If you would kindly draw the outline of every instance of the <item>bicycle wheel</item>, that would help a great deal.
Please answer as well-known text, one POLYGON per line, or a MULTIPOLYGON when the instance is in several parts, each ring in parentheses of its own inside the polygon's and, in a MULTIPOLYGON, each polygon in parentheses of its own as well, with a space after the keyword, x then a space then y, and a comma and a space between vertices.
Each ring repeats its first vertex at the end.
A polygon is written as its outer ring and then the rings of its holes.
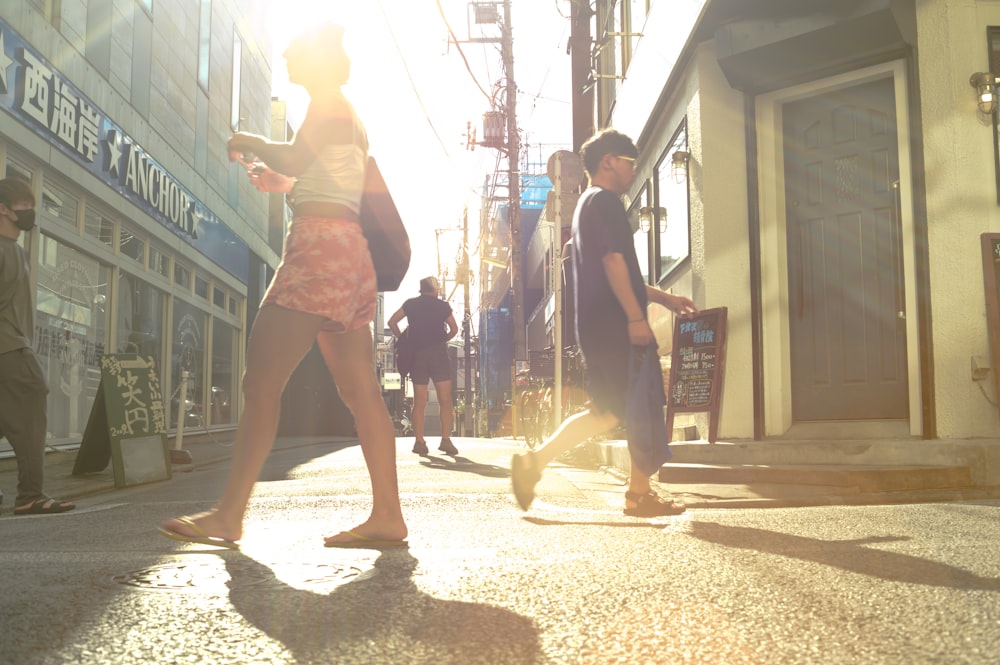
POLYGON ((526 390, 522 395, 520 401, 520 421, 525 442, 529 449, 534 449, 536 445, 540 442, 540 437, 538 431, 538 407, 537 398, 534 391, 530 390, 526 390))

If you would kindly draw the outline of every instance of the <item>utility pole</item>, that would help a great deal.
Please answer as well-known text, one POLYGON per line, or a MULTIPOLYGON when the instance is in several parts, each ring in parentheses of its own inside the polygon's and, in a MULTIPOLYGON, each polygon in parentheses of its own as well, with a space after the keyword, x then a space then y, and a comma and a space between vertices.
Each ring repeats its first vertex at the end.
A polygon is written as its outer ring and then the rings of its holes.
POLYGON ((583 143, 595 133, 594 120, 594 89, 596 82, 592 77, 591 47, 592 43, 591 32, 591 19, 594 14, 590 7, 589 0, 571 0, 571 28, 570 41, 572 94, 571 99, 573 123, 573 151, 578 153, 583 143))
POLYGON ((463 240, 462 244, 461 277, 464 289, 464 301, 463 334, 465 359, 464 370, 464 397, 463 432, 465 436, 478 435, 472 428, 473 400, 471 346, 471 332, 470 273, 468 244, 469 240, 468 206, 463 211, 463 240))
POLYGON ((511 253, 510 262, 513 310, 512 315, 514 329, 513 340, 514 362, 527 360, 524 308, 522 243, 520 217, 519 137, 516 118, 516 85, 514 77, 513 56, 513 43, 511 17, 511 0, 504 0, 504 14, 501 41, 501 52, 506 74, 506 99, 508 182, 509 207, 508 218, 511 235, 511 253))

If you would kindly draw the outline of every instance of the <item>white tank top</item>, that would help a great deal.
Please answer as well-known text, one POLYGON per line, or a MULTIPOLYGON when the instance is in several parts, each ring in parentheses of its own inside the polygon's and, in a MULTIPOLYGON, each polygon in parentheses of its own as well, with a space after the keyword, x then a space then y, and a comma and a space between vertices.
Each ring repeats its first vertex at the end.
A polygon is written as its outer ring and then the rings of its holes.
POLYGON ((354 142, 350 144, 329 144, 322 148, 312 163, 297 178, 291 194, 295 204, 307 202, 336 203, 345 206, 358 214, 364 189, 365 171, 367 161, 368 143, 366 132, 353 107, 348 104, 353 119, 354 133, 354 142))

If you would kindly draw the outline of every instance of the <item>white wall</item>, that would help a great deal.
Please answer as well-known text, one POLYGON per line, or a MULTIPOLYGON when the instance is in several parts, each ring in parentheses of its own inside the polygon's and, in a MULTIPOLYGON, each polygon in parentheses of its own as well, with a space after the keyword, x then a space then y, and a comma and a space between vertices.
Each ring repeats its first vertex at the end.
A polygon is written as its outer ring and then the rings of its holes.
MULTIPOLYGON (((1000 432, 997 407, 991 405, 971 377, 970 356, 979 355, 989 359, 980 234, 1000 231, 994 161, 993 134, 989 124, 977 112, 975 94, 968 81, 972 72, 988 70, 986 26, 1000 26, 1000 3, 994 1, 946 0, 918 0, 917 17, 920 97, 926 174, 929 264, 933 334, 934 397, 938 438, 997 436, 1000 432)), ((981 385, 990 399, 996 400, 992 375, 981 385)))
POLYGON ((749 238, 747 214, 747 167, 743 95, 730 87, 719 67, 713 45, 709 42, 699 47, 690 67, 698 89, 688 108, 689 148, 692 154, 689 165, 691 189, 691 271, 699 306, 707 308, 724 306, 728 308, 728 329, 725 376, 719 436, 727 440, 754 437, 749 238))

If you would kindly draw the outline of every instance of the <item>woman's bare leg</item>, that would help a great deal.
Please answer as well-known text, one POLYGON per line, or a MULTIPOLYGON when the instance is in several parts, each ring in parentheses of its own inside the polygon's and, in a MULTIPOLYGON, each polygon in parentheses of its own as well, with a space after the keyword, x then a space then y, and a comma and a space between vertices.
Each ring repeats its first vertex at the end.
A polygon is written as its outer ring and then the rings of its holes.
MULTIPOLYGON (((345 333, 320 333, 317 338, 321 350, 344 402, 352 412, 372 485, 372 509, 368 520, 350 530, 366 538, 391 541, 404 539, 407 535, 407 528, 401 510, 397 480, 395 434, 392 422, 382 397, 373 362, 372 338, 368 326, 345 333)), ((325 539, 327 543, 350 542, 356 539, 347 534, 340 533, 325 539)))
MULTIPOLYGON (((245 403, 236 434, 231 469, 222 498, 212 510, 191 517, 200 529, 209 535, 236 541, 242 536, 242 522, 252 490, 274 442, 280 411, 281 396, 288 378, 311 347, 324 318, 271 305, 261 308, 253 324, 248 344, 246 367, 242 382, 245 403)), ((165 529, 187 535, 196 535, 190 526, 176 520, 166 520, 160 525, 165 529)))

